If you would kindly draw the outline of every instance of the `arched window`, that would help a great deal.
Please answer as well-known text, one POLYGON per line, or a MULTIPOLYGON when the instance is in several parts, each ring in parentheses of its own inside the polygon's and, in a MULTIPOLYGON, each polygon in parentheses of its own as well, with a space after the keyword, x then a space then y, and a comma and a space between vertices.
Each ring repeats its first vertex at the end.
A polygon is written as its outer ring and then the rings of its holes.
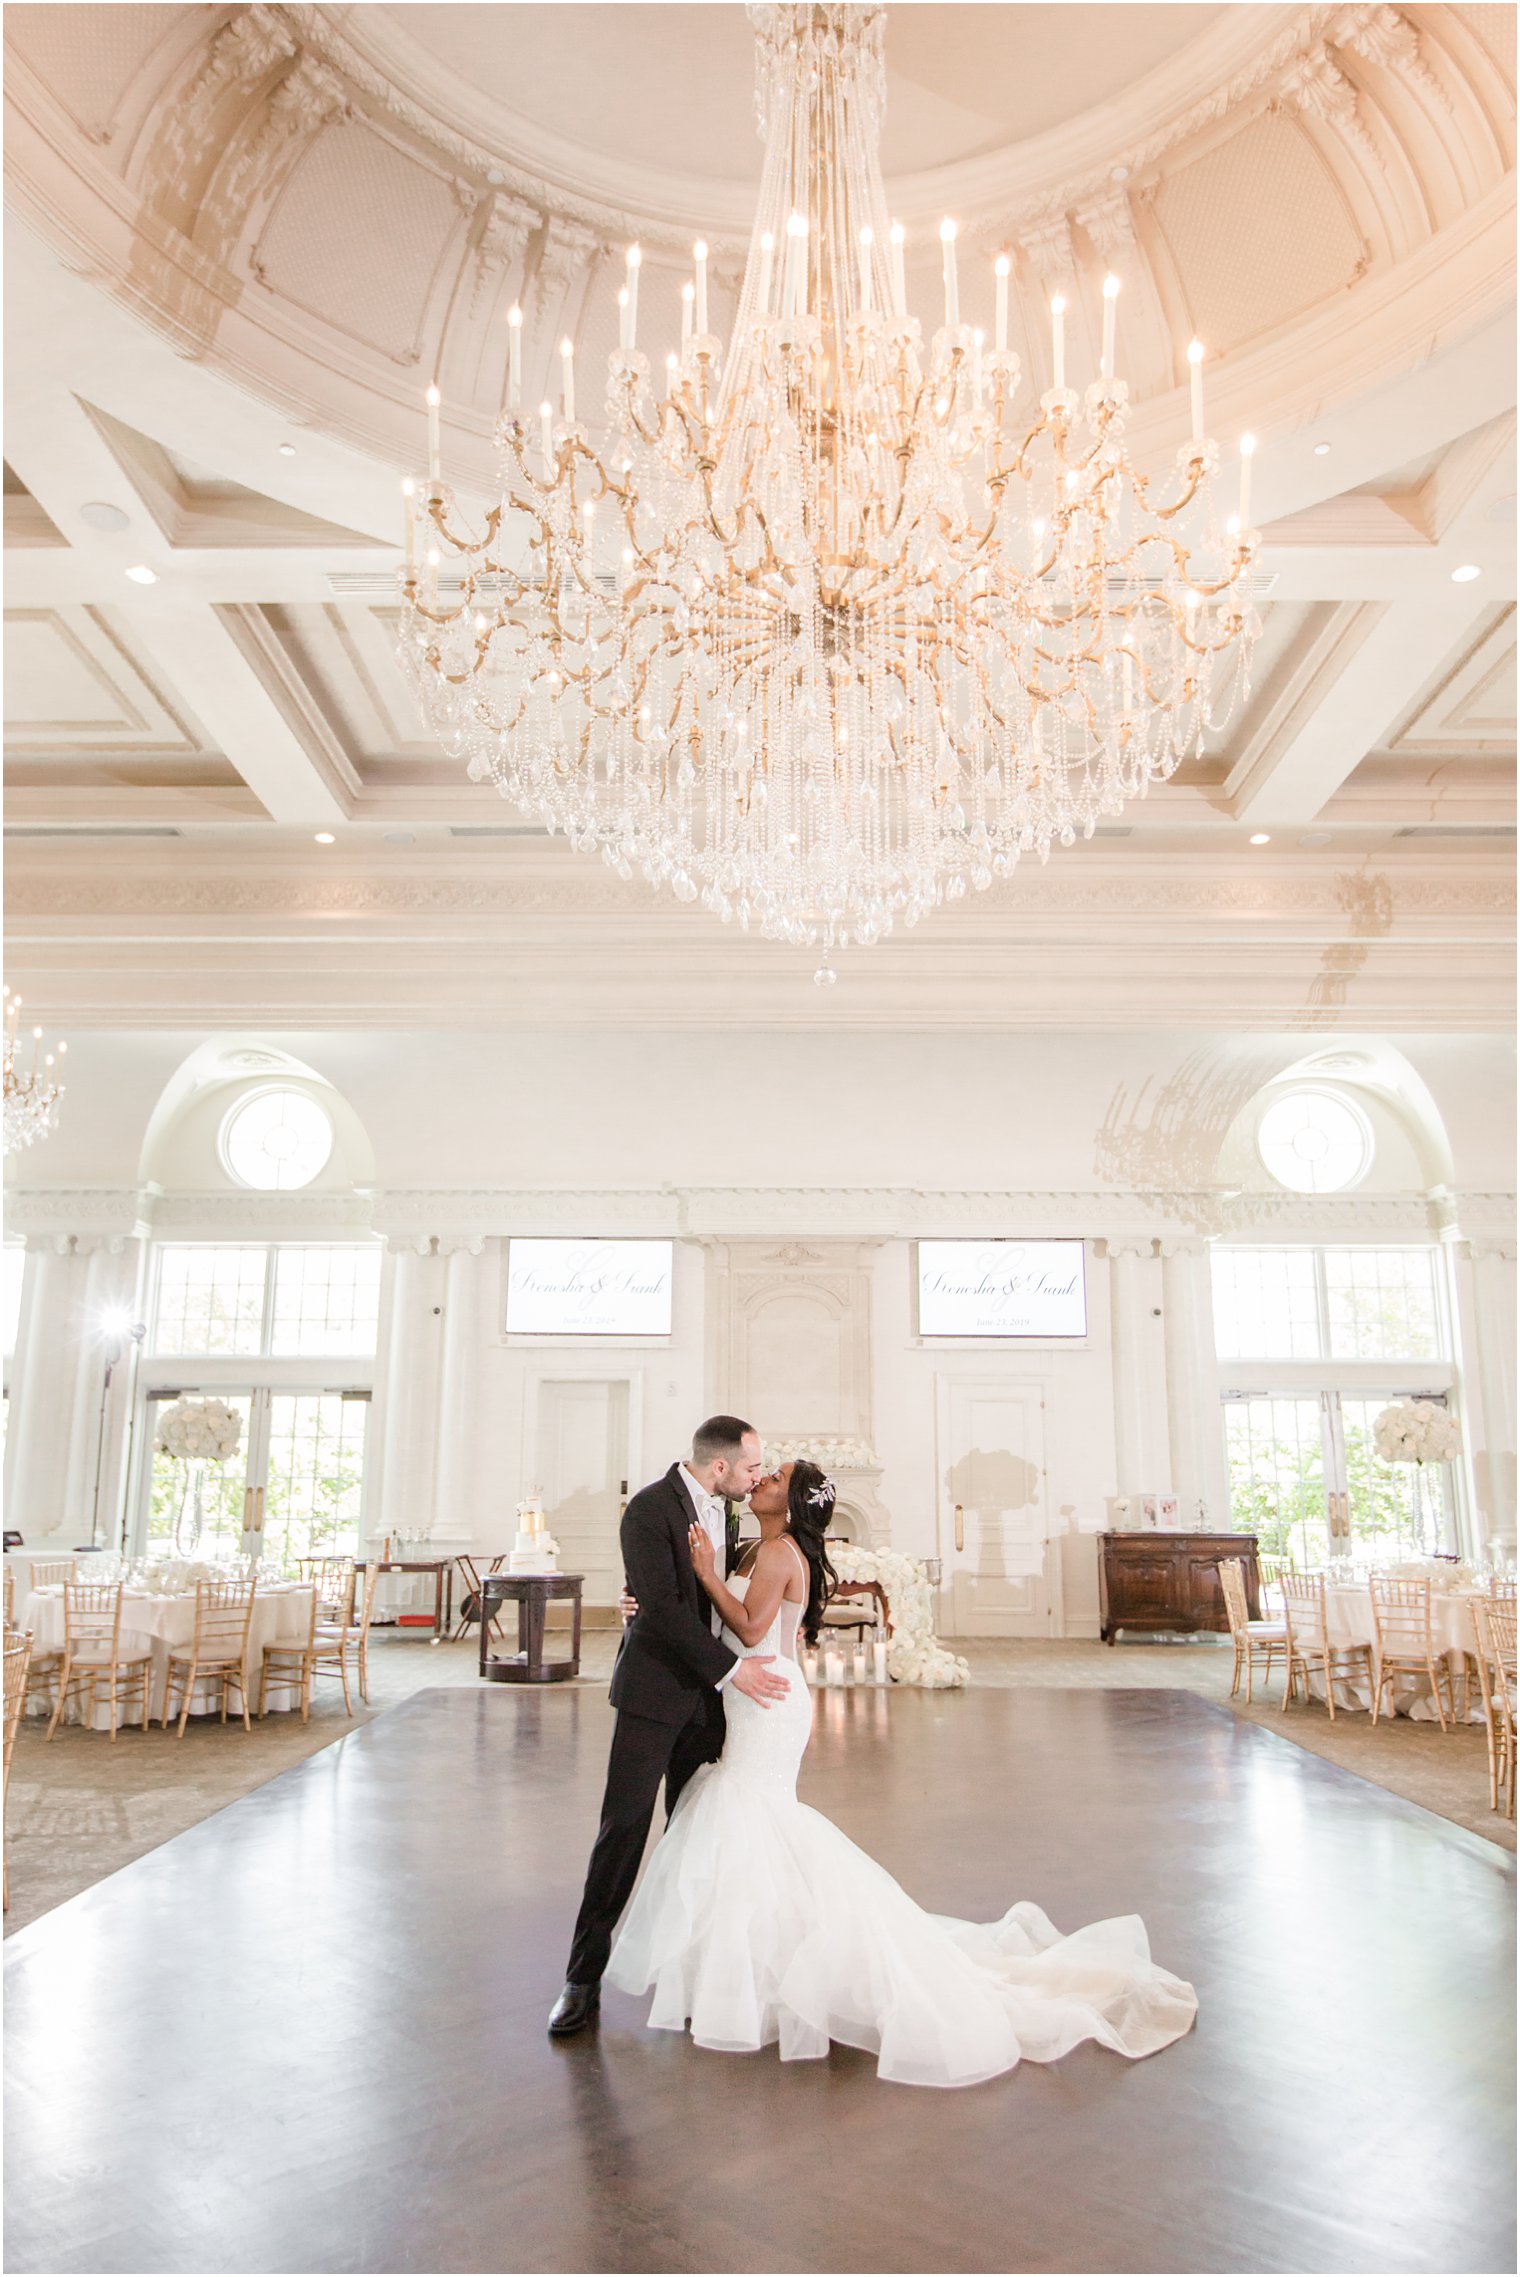
POLYGON ((226 1116, 220 1134, 220 1154, 225 1169, 236 1182, 256 1190, 288 1192, 308 1186, 326 1166, 334 1145, 334 1125, 325 1108, 307 1092, 273 1086, 242 1096, 226 1116))
POLYGON ((1261 1115, 1256 1132, 1257 1151, 1267 1172, 1280 1186, 1297 1193, 1326 1194, 1344 1191, 1360 1183, 1371 1169, 1374 1153, 1373 1132, 1363 1112, 1342 1094, 1315 1088, 1297 1088, 1274 1097, 1261 1115))

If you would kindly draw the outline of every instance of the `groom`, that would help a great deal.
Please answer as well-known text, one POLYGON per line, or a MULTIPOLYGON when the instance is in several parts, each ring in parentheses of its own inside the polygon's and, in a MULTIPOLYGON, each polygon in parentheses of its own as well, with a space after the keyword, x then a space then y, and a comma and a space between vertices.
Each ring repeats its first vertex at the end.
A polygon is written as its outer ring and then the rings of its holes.
POLYGON ((748 1423, 720 1414, 705 1421, 694 1435, 690 1457, 628 1501, 620 1536, 626 1588, 639 1607, 623 1638, 609 1692, 617 1711, 600 1827, 593 1848, 564 1987, 549 2018, 549 2034, 565 2037, 582 2029, 596 2013, 614 1930, 635 1886, 660 1782, 664 1779, 668 1817, 692 1772, 721 1754, 725 1728, 722 1692, 730 1683, 762 1707, 787 1695, 787 1682, 770 1671, 770 1656, 739 1658, 720 1640, 720 1621, 695 1576, 687 1535, 695 1521, 713 1541, 718 1569, 727 1574, 737 1554, 737 1527, 726 1526, 724 1503, 744 1500, 762 1475, 760 1438, 748 1423))

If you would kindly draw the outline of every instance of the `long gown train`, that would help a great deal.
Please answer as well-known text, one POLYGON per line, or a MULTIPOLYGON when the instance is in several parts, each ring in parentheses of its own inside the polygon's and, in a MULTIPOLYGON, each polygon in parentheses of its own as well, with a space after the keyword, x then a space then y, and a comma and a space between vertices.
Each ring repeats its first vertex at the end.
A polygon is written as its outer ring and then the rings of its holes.
POLYGON ((1036 1904, 1017 1902, 997 1923, 977 1924, 928 1913, 826 1817, 796 1799, 796 1778, 811 1731, 812 1699, 794 1653, 800 1608, 785 1601, 764 1640, 749 1648, 725 1630, 725 1641, 738 1652, 770 1653, 790 1687, 787 1699, 764 1710, 729 1689, 724 1755, 693 1776, 649 1862, 612 1952, 607 1981, 632 1994, 653 1990, 650 2025, 691 2032, 704 2048, 739 2052, 778 2043, 782 2061, 822 2057, 832 2039, 875 2053, 881 2078, 918 2086, 963 2087, 1006 2072, 1025 2059, 1050 2063, 1089 2038, 1129 2058, 1150 2055, 1189 2031, 1197 2009, 1193 1988, 1152 1961, 1143 1922, 1134 1914, 1098 1922, 1063 1937, 1036 1904))

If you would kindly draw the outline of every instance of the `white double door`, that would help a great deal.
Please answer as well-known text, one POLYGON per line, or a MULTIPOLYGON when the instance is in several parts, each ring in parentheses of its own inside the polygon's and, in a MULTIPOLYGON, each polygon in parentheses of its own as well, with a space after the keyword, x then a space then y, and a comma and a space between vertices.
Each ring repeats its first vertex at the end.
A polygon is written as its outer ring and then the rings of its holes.
POLYGON ((362 1546, 363 1485, 370 1402, 369 1391, 292 1385, 244 1383, 148 1388, 140 1417, 142 1458, 134 1549, 206 1558, 243 1554, 282 1558, 358 1554, 362 1546), (235 1411, 243 1422, 237 1449, 225 1462, 187 1461, 166 1455, 155 1446, 161 1418, 177 1399, 215 1396, 235 1411))
POLYGON ((532 1377, 527 1387, 524 1441, 528 1484, 539 1487, 550 1529, 559 1545, 559 1569, 584 1575, 583 1601, 603 1606, 615 1602, 623 1579, 618 1524, 630 1487, 644 1483, 636 1472, 635 1428, 642 1401, 637 1376, 581 1376, 559 1373, 532 1377))
POLYGON ((943 1630, 954 1637, 1059 1635, 1062 1616, 1060 1540, 1052 1537, 1045 1459, 1045 1388, 1038 1380, 940 1374, 936 1397, 937 1541, 943 1576, 939 1617, 943 1630))

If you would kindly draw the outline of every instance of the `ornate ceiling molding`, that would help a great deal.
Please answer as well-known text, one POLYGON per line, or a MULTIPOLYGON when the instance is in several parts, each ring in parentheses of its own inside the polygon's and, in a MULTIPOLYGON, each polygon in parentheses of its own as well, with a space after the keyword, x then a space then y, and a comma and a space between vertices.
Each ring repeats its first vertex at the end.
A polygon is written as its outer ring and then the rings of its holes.
POLYGON ((8 1224, 32 1247, 84 1238, 195 1235, 237 1230, 272 1239, 378 1233, 393 1247, 463 1246, 478 1255, 484 1240, 540 1232, 667 1235, 705 1244, 715 1240, 806 1240, 839 1244, 975 1233, 988 1238, 1057 1233, 1107 1244, 1195 1248, 1212 1238, 1300 1242, 1441 1236, 1504 1248, 1513 1241, 1517 1197, 1512 1193, 1394 1192, 1308 1197, 1272 1192, 1232 1194, 1213 1188, 1126 1192, 1110 1189, 949 1189, 898 1187, 667 1186, 644 1188, 379 1189, 374 1194, 313 1192, 293 1196, 67 1188, 12 1188, 7 1197, 8 1224))
MULTIPOLYGON (((358 448, 395 460, 415 433, 419 368, 444 374, 460 469, 486 478, 488 436, 500 402, 500 288, 525 293, 541 364, 560 328, 603 342, 607 252, 636 231, 669 283, 699 228, 736 276, 752 199, 736 191, 729 227, 714 189, 630 169, 595 193, 574 177, 575 152, 535 165, 465 129, 442 108, 446 82, 399 85, 382 24, 317 6, 204 10, 199 44, 159 42, 116 103, 138 131, 87 135, 24 55, 10 62, 7 162, 12 198, 57 249, 194 357, 358 448), (417 168, 445 185, 464 226, 417 231, 371 283, 373 318, 335 310, 323 263, 350 294, 356 259, 343 234, 381 185, 400 209, 417 168), (274 258, 264 225, 273 212, 290 216, 274 258)), ((1311 195, 1352 213, 1368 249, 1357 271, 1322 280, 1297 312, 1270 293, 1231 350, 1231 372, 1291 422, 1491 315, 1512 290, 1510 106, 1460 8, 1316 5, 1293 10, 1243 5, 1121 97, 1030 141, 894 184, 894 199, 913 223, 955 209, 967 248, 1017 247, 1026 362, 1038 362, 1043 298, 1056 280, 1090 293, 1108 261, 1132 278, 1136 404, 1173 400, 1175 343, 1210 314, 1199 251, 1168 244, 1155 194, 1180 169, 1212 165, 1268 113, 1302 120, 1311 195)))

